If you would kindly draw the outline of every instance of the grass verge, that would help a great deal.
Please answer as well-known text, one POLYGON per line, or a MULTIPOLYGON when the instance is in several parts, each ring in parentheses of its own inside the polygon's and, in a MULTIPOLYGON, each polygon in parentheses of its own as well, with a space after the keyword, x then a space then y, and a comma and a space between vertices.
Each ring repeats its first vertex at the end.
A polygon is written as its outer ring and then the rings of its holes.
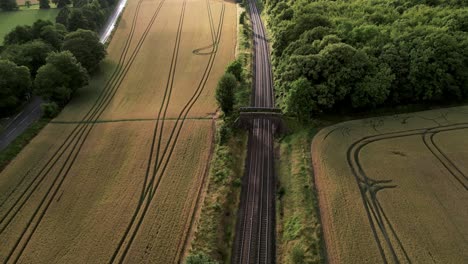
POLYGON ((44 118, 37 121, 32 124, 20 135, 7 146, 4 150, 0 151, 0 173, 4 169, 31 140, 48 124, 50 120, 44 118))
POLYGON ((231 249, 234 236, 236 215, 240 197, 241 182, 241 178, 244 172, 244 162, 246 153, 247 137, 245 132, 236 133, 236 137, 230 137, 225 144, 220 144, 220 138, 222 137, 219 132, 224 131, 222 127, 227 125, 222 121, 217 121, 217 128, 218 133, 216 141, 217 141, 211 165, 209 177, 209 183, 195 234, 195 238, 192 243, 190 254, 187 259, 187 263, 197 263, 192 261, 197 255, 201 255, 215 263, 227 263, 231 256, 231 249))
POLYGON ((318 129, 312 126, 304 126, 292 121, 287 123, 290 133, 279 140, 276 146, 277 187, 277 257, 278 263, 325 263, 325 258, 324 243, 323 243, 318 204, 313 176, 313 171, 311 163, 311 157, 310 146, 313 136, 317 133, 318 129))

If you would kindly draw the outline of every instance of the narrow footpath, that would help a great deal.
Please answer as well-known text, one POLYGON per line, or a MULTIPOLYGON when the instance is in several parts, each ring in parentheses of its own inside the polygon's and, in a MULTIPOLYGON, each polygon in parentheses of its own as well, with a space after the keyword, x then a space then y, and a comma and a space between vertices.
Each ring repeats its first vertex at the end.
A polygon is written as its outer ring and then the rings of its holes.
MULTIPOLYGON (((275 190, 274 155, 273 142, 274 124, 271 120, 259 117, 252 120, 252 125, 249 131, 249 139, 245 173, 242 186, 241 198, 232 257, 232 263, 275 263, 275 190)), ((254 49, 254 72, 255 84, 253 95, 252 106, 256 108, 274 108, 274 100, 269 50, 264 27, 254 0, 249 0, 250 15, 252 20, 254 49)))

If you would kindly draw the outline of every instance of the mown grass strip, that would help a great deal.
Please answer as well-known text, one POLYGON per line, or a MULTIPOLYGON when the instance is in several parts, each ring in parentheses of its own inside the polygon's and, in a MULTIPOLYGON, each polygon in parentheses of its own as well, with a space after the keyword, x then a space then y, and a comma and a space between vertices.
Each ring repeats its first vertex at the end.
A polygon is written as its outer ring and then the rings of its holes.
POLYGON ((0 151, 0 172, 13 160, 30 141, 49 123, 49 119, 44 118, 37 121, 32 124, 20 135, 7 146, 4 150, 0 151))

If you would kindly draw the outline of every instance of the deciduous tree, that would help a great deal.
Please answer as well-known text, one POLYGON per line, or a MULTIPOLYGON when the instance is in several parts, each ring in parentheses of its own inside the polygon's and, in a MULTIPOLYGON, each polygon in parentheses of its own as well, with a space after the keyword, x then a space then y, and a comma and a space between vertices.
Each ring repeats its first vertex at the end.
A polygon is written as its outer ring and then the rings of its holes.
POLYGON ((16 26, 13 30, 8 33, 4 38, 4 44, 7 45, 18 44, 22 44, 30 41, 34 39, 34 35, 31 27, 29 26, 16 26))
POLYGON ((220 107, 224 114, 228 116, 232 113, 234 105, 235 100, 234 96, 234 92, 238 84, 236 78, 233 74, 229 73, 225 73, 221 78, 218 83, 216 91, 216 99, 220 107))
POLYGON ((16 1, 17 0, 0 0, 0 9, 5 10, 3 11, 8 11, 17 10, 18 8, 16 1))
POLYGON ((92 72, 98 67, 100 62, 104 59, 106 55, 106 51, 104 45, 98 41, 99 39, 96 33, 92 31, 79 29, 78 31, 72 32, 65 36, 65 39, 63 45, 63 50, 67 50, 71 52, 82 65, 84 67, 89 71, 87 72, 92 72))
POLYGON ((2 52, 1 57, 5 58, 12 61, 18 65, 20 65, 28 67, 32 75, 35 76, 37 71, 41 66, 45 64, 47 56, 53 51, 53 47, 46 43, 41 40, 36 40, 20 45, 10 45, 2 52))
POLYGON ((14 63, 10 61, 6 60, 0 60, 0 116, 8 115, 16 109, 25 99, 26 94, 30 92, 31 84, 30 74, 28 68, 23 66, 18 66, 14 63))
POLYGON ((49 9, 50 7, 49 0, 39 0, 39 5, 40 9, 49 9))
POLYGON ((47 63, 40 68, 39 69, 34 83, 36 92, 45 98, 56 102, 63 107, 70 99, 72 94, 79 88, 87 84, 89 79, 89 77, 86 71, 75 58, 71 52, 67 51, 57 53, 53 52, 46 59, 47 63))

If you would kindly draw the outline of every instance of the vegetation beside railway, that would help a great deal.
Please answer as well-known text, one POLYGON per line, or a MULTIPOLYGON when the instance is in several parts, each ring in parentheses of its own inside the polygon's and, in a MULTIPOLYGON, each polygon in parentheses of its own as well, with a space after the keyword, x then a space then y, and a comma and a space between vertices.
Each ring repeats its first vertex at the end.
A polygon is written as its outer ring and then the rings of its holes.
POLYGON ((241 187, 241 178, 244 173, 244 165, 247 147, 247 133, 235 127, 235 121, 239 114, 239 108, 249 104, 252 84, 252 62, 251 23, 247 13, 243 10, 239 18, 237 59, 228 66, 218 85, 217 93, 228 88, 223 79, 235 77, 237 82, 233 94, 227 96, 229 104, 227 113, 221 113, 221 119, 216 120, 216 138, 214 154, 210 164, 210 169, 208 186, 189 254, 186 259, 186 263, 190 264, 201 263, 226 263, 230 260, 237 216, 241 187))
POLYGON ((288 125, 291 133, 279 139, 276 147, 277 185, 277 208, 276 212, 277 232, 276 240, 277 248, 277 263, 323 263, 325 259, 325 251, 322 236, 318 204, 313 176, 310 147, 311 141, 318 129, 310 125, 306 126, 300 124, 295 121, 289 120, 288 125))

